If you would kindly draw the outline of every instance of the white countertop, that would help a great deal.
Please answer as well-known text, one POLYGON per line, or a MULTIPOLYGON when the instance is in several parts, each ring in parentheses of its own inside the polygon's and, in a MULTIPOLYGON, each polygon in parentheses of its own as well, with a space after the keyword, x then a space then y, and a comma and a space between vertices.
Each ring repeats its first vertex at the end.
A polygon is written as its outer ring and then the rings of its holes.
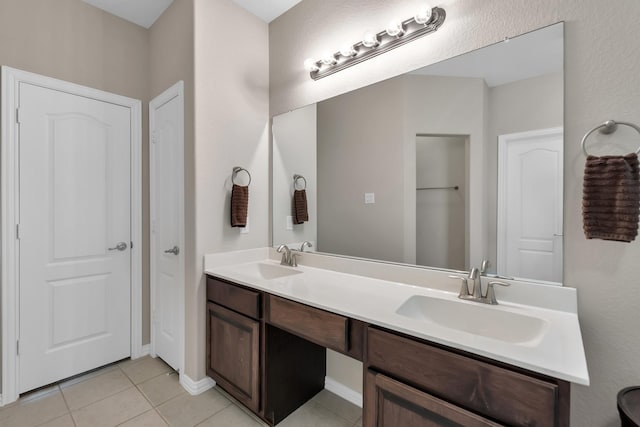
MULTIPOLYGON (((456 297, 459 284, 447 279, 447 272, 424 270, 434 286, 410 284, 313 267, 302 264, 298 267, 285 267, 299 271, 299 274, 271 279, 264 279, 245 272, 252 270, 251 264, 262 263, 279 266, 279 261, 269 258, 275 255, 270 248, 257 249, 205 255, 205 273, 328 311, 343 315, 405 334, 465 351, 557 378, 584 385, 590 384, 575 302, 575 289, 567 288, 552 289, 536 284, 513 284, 512 299, 518 301, 525 294, 535 295, 535 305, 526 305, 510 301, 508 290, 495 290, 500 304, 496 306, 489 306, 475 302, 463 301, 456 297), (448 300, 461 304, 470 304, 496 310, 544 319, 545 325, 544 333, 538 338, 522 342, 508 342, 454 329, 426 320, 412 318, 396 313, 397 309, 410 298, 415 295, 448 300), (543 307, 544 298, 539 295, 543 291, 550 294, 550 308, 543 307), (567 301, 563 306, 558 307, 557 300, 567 301)), ((301 260, 310 259, 315 255, 305 254, 301 260)), ((482 324, 482 317, 473 320, 482 324)))

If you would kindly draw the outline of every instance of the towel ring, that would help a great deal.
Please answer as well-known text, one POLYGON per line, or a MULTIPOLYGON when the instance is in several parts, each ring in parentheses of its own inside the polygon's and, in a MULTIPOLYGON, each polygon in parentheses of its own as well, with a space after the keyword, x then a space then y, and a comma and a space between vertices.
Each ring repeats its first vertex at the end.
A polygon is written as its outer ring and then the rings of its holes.
POLYGON ((247 169, 240 167, 237 166, 233 168, 232 178, 232 182, 234 185, 238 185, 240 184, 236 184, 235 179, 237 174, 242 171, 246 172, 249 178, 249 182, 248 182, 247 186, 250 185, 251 181, 251 175, 247 169))
POLYGON ((293 176, 294 184, 294 189, 297 190, 306 190, 307 184, 307 182, 304 176, 298 174, 294 174, 293 176), (304 181, 304 187, 300 189, 297 188, 298 182, 300 179, 304 181))
MULTIPOLYGON (((590 156, 586 149, 586 140, 591 134, 597 130, 602 134, 606 135, 614 133, 617 129, 619 125, 623 125, 628 126, 634 129, 640 134, 640 127, 632 123, 628 122, 617 122, 613 120, 608 120, 602 124, 595 127, 586 133, 582 139, 581 144, 582 149, 585 156, 590 156)), ((640 154, 640 148, 637 149, 635 154, 640 154)))

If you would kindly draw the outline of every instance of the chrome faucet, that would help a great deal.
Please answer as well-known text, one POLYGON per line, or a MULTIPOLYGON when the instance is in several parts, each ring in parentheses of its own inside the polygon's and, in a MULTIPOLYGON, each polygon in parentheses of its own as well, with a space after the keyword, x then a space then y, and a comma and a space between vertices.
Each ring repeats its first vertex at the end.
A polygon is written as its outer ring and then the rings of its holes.
POLYGON ((312 243, 308 241, 304 241, 301 245, 300 250, 300 252, 304 252, 305 246, 310 248, 313 247, 312 243))
POLYGON ((281 265, 296 267, 298 266, 297 261, 297 257, 301 255, 298 251, 292 250, 285 244, 281 244, 277 249, 277 253, 282 253, 281 265))
POLYGON ((470 297, 473 299, 478 300, 482 298, 482 291, 480 275, 478 268, 474 267, 470 270, 468 275, 468 279, 470 279, 473 285, 470 297))
POLYGON ((282 253, 281 265, 285 265, 290 266, 291 264, 291 251, 287 245, 285 244, 281 244, 277 249, 277 253, 282 253))
POLYGON ((453 279, 461 280, 461 287, 458 298, 492 305, 498 305, 495 295, 494 285, 506 286, 510 286, 510 284, 504 282, 492 280, 488 282, 486 292, 484 295, 482 292, 482 286, 481 277, 484 276, 490 263, 488 260, 483 260, 481 264, 481 269, 474 267, 469 272, 467 277, 457 276, 448 276, 453 279), (470 280, 473 282, 473 287, 471 291, 469 291, 468 281, 470 280))

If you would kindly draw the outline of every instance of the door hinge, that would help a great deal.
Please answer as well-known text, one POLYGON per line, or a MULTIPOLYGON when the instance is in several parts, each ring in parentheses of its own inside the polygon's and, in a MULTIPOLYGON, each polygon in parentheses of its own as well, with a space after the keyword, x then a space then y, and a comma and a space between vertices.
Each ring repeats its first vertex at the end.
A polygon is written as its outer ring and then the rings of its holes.
POLYGON ((20 108, 16 108, 16 113, 15 115, 16 119, 16 123, 20 124, 20 108))
POLYGON ((20 353, 19 348, 19 340, 17 340, 16 345, 16 352, 18 353, 16 353, 19 357, 20 353))
POLYGON ((16 224, 16 239, 19 240, 20 240, 20 225, 18 224, 16 224))

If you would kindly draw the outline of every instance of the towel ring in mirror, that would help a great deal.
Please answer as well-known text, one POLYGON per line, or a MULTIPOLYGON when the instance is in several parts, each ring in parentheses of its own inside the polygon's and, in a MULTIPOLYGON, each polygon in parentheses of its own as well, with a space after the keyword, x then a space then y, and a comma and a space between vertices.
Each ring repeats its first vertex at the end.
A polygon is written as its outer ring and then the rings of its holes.
MULTIPOLYGON (((640 134, 640 127, 632 123, 628 122, 617 122, 613 120, 608 120, 602 124, 595 127, 586 133, 582 139, 581 144, 582 149, 585 156, 591 155, 587 152, 586 145, 586 141, 591 134, 597 130, 602 134, 606 135, 614 133, 617 129, 619 124, 620 125, 628 126, 634 129, 640 134)), ((640 148, 634 152, 636 152, 636 154, 640 154, 640 148)))
POLYGON ((294 174, 293 178, 294 182, 294 189, 297 190, 306 190, 307 184, 307 182, 304 176, 298 174, 294 174), (305 183, 304 184, 303 188, 298 188, 299 182, 299 180, 301 180, 305 183))
POLYGON ((236 175, 240 172, 243 171, 248 175, 249 181, 246 186, 250 185, 251 181, 251 175, 247 169, 240 167, 237 166, 233 168, 232 179, 232 183, 235 185, 240 185, 235 182, 236 175))

